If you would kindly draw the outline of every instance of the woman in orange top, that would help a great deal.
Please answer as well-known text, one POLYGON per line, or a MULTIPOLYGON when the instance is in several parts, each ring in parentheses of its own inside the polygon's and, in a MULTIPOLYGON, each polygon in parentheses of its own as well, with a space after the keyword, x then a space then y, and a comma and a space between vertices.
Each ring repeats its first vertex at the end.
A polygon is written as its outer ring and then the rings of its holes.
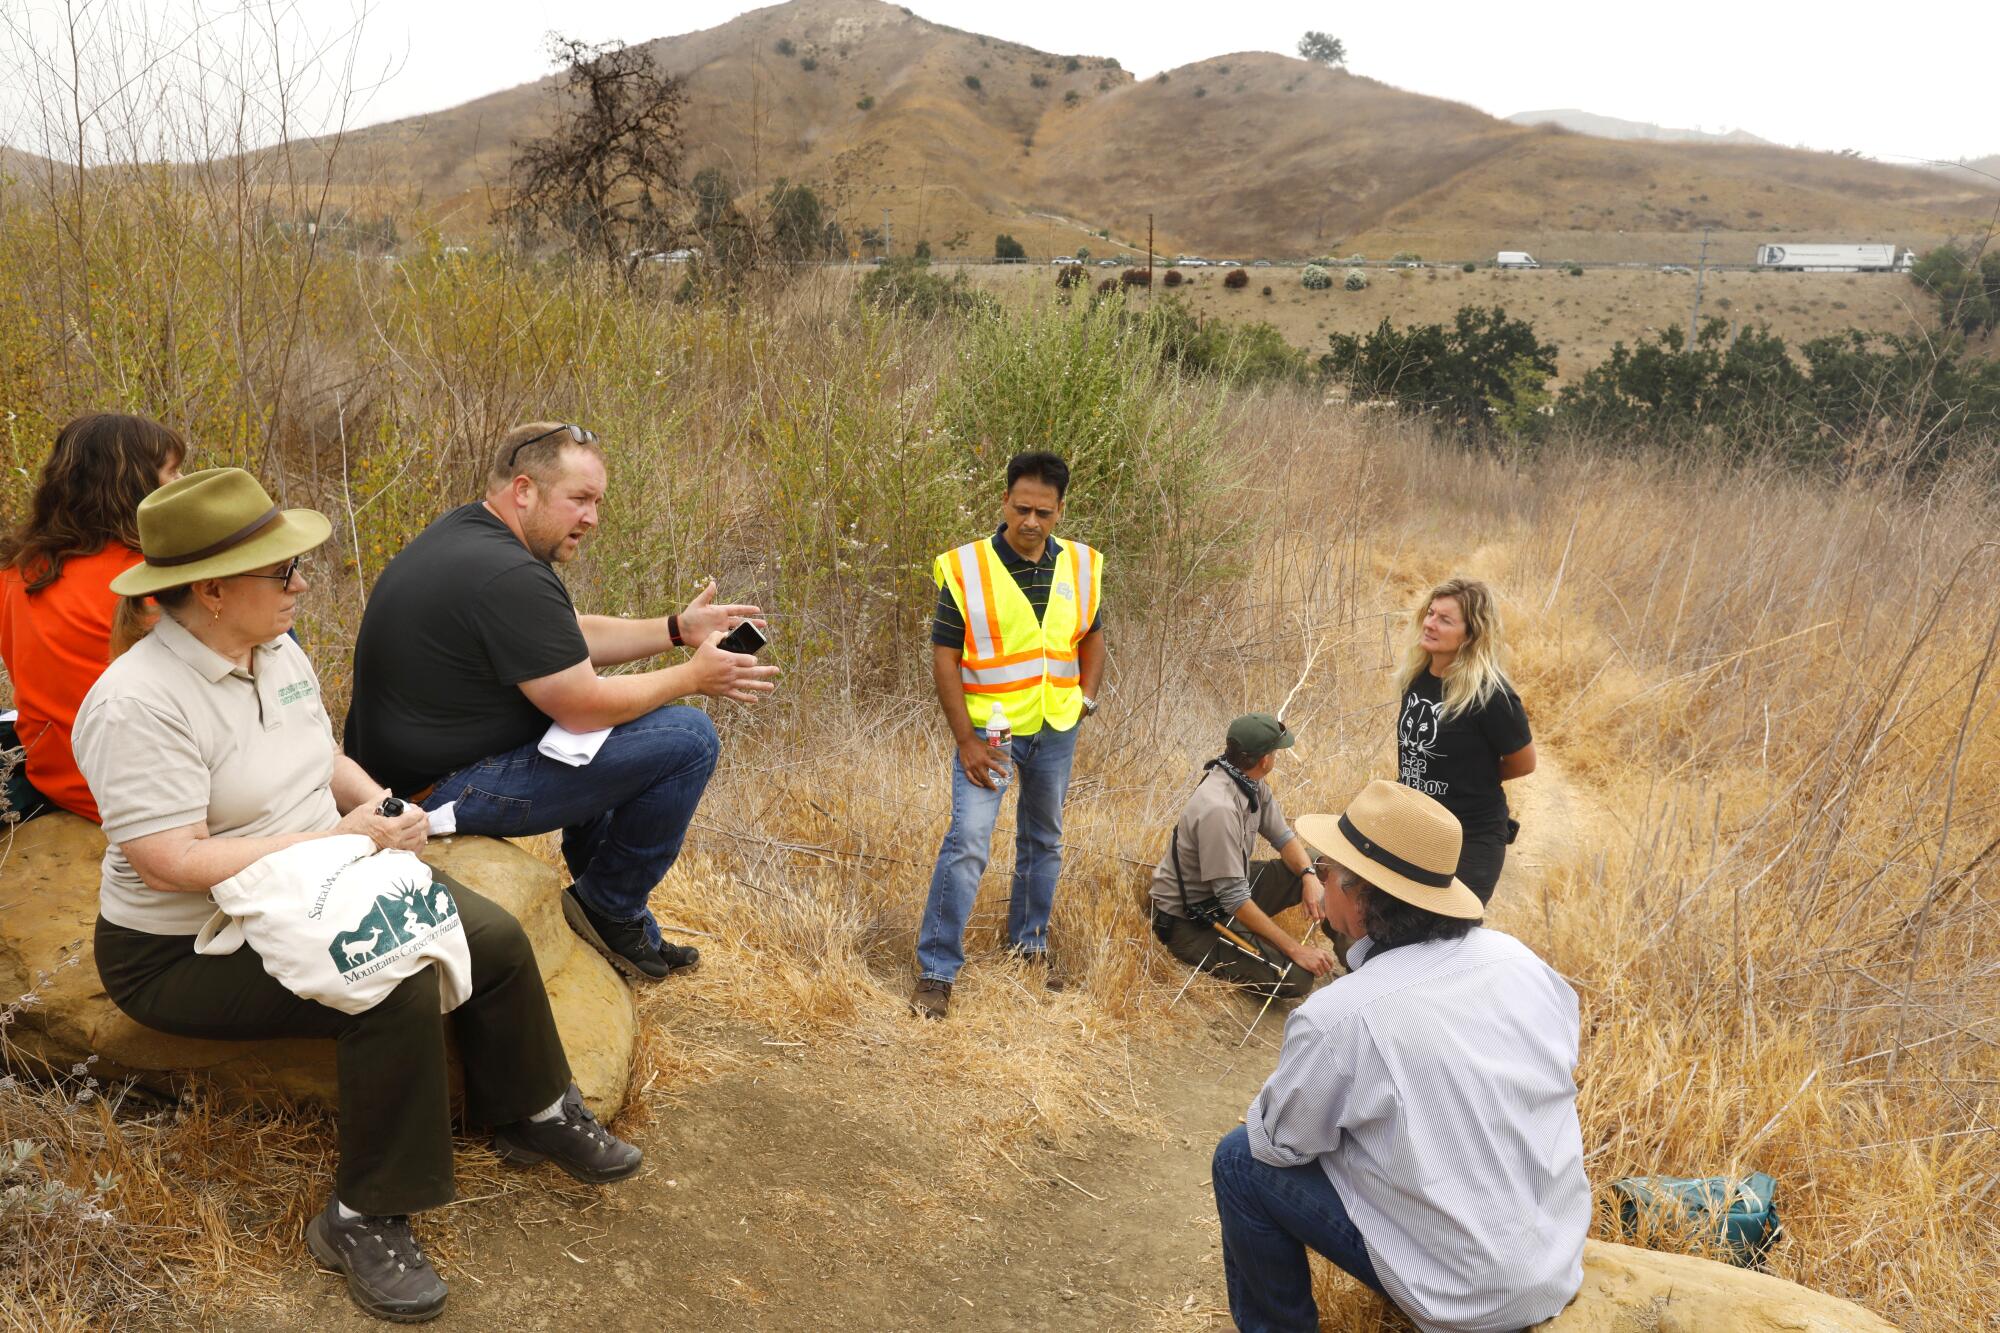
POLYGON ((12 685, 27 790, 19 790, 18 772, 6 793, 14 814, 27 818, 51 803, 97 822, 97 806, 76 765, 69 736, 80 702, 110 661, 119 598, 110 591, 110 580, 141 560, 136 524, 137 504, 151 491, 177 477, 186 452, 185 440, 171 428, 143 416, 103 413, 77 417, 61 429, 34 496, 29 517, 17 530, 0 538, 0 655, 12 685))

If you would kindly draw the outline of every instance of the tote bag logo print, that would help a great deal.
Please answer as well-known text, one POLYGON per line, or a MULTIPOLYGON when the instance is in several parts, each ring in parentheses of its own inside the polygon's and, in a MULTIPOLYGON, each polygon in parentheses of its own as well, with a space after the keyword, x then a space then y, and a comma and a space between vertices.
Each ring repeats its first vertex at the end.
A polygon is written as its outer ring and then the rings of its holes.
POLYGON ((328 950, 336 969, 349 984, 385 967, 407 952, 421 946, 431 934, 460 928, 456 906, 441 882, 398 881, 394 892, 378 895, 353 928, 335 935, 328 950))

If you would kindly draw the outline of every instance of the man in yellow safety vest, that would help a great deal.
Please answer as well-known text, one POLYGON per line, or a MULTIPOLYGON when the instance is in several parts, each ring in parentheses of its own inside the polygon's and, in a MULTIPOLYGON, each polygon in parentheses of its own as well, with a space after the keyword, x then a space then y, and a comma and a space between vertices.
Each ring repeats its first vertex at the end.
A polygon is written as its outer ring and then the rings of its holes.
MULTIPOLYGON (((1070 469, 1053 453, 1035 451, 1018 454, 1008 463, 1000 529, 994 534, 937 556, 933 572, 940 590, 932 625, 933 672, 938 697, 956 745, 950 822, 933 873, 917 947, 919 978, 910 1002, 916 1014, 943 1019, 964 956, 963 937, 987 862, 1002 793, 1018 774, 1017 839, 1008 921, 1008 947, 1025 959, 1047 966, 1048 923, 1061 866, 1061 821, 1080 719, 1094 712, 1105 659, 1100 613, 1103 557, 1082 542, 1056 542, 1051 534, 1062 516, 1070 469)), ((1061 988, 1055 972, 1047 973, 1050 989, 1061 988)))

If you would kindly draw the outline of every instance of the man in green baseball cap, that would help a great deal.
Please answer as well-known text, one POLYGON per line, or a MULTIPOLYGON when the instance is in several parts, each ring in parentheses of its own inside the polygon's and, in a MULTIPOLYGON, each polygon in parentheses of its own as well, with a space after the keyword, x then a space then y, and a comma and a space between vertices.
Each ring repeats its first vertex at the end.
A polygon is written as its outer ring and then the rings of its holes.
POLYGON ((1303 902, 1310 920, 1324 921, 1324 886, 1305 844, 1287 823, 1267 779, 1279 751, 1293 746, 1295 735, 1271 714, 1253 713, 1237 717, 1228 727, 1222 755, 1204 764, 1150 884, 1150 907, 1155 938, 1184 963, 1263 994, 1298 999, 1335 964, 1331 953, 1296 941, 1272 920, 1276 914, 1303 902), (1251 855, 1260 836, 1279 856, 1252 864, 1251 855))

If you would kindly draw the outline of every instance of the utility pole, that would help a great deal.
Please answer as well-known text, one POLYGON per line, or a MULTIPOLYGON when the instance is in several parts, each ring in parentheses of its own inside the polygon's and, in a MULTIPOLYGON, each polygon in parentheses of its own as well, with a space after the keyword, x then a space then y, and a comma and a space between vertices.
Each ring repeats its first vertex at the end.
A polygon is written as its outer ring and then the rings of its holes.
POLYGON ((1146 290, 1149 305, 1152 293, 1154 258, 1154 224, 1153 215, 1149 210, 1148 219, 1148 255, 1146 271, 1147 275, 1146 290))
POLYGON ((886 206, 883 210, 882 243, 882 253, 885 261, 891 257, 891 230, 890 211, 886 206))
POLYGON ((1706 252, 1709 246, 1710 228, 1705 226, 1698 265, 1697 283, 1691 316, 1687 349, 1690 353, 1694 351, 1698 334, 1699 314, 1705 274, 1705 264, 1706 252))

